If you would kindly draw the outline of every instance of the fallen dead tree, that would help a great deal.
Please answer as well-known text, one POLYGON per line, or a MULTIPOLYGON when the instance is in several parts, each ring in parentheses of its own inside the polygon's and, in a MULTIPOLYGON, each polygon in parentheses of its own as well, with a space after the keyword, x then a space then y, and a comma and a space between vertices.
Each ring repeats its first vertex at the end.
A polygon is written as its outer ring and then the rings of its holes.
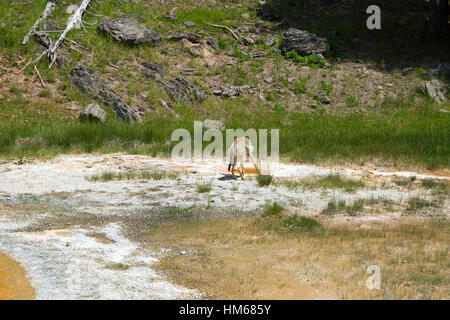
POLYGON ((33 26, 32 26, 24 37, 22 44, 24 44, 28 43, 29 39, 30 36, 35 33, 36 30, 40 23, 46 19, 48 15, 50 15, 55 8, 56 6, 56 0, 49 0, 43 12, 40 16, 36 21, 33 26))
POLYGON ((66 38, 67 33, 71 30, 77 25, 80 24, 83 26, 82 19, 81 19, 83 14, 86 10, 91 0, 83 0, 80 6, 72 16, 64 31, 55 43, 50 47, 42 52, 42 54, 33 62, 35 63, 41 59, 46 54, 50 60, 49 69, 53 65, 56 60, 57 55, 57 51, 62 43, 66 38))

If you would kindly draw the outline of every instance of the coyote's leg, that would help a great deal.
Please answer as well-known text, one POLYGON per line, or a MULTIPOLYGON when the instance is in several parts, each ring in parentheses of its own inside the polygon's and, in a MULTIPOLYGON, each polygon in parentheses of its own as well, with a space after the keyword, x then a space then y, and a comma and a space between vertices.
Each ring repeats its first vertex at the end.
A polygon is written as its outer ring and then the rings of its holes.
POLYGON ((236 179, 235 174, 235 167, 236 166, 232 165, 231 170, 232 178, 233 180, 236 179))
POLYGON ((242 180, 245 180, 245 178, 244 165, 242 162, 239 168, 239 173, 242 180))

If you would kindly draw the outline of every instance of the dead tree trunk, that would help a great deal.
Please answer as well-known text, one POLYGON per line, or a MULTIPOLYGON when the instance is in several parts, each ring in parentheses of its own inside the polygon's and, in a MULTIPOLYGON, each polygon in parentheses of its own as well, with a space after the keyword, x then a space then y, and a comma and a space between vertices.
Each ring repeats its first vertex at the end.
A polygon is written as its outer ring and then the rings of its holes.
POLYGON ((49 0, 47 3, 46 7, 43 12, 26 34, 22 42, 22 44, 26 44, 29 40, 29 38, 36 30, 40 23, 46 19, 49 14, 55 9, 56 4, 56 0, 49 0))

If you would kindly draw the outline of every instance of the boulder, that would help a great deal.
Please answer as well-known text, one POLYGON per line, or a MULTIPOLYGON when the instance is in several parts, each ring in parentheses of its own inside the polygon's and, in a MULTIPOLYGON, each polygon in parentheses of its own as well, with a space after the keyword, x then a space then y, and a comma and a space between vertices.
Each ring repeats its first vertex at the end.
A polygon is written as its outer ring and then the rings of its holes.
POLYGON ((329 50, 329 45, 326 39, 318 37, 316 34, 310 33, 308 31, 300 30, 294 28, 290 28, 285 32, 283 41, 280 47, 283 54, 292 51, 292 50, 303 56, 309 55, 314 53, 317 54, 322 54, 329 50))
POLYGON ((252 50, 254 51, 250 52, 250 56, 253 58, 261 58, 265 56, 265 55, 264 51, 258 50, 252 50))
POLYGON ((203 126, 206 130, 210 129, 214 129, 222 131, 225 130, 225 126, 222 121, 207 119, 203 121, 203 126))
POLYGON ((439 103, 443 103, 446 99, 447 95, 447 90, 444 86, 439 80, 435 79, 433 79, 433 80, 421 83, 419 87, 419 90, 430 97, 434 100, 439 103))
POLYGON ((100 108, 99 105, 95 104, 90 104, 84 108, 81 112, 79 116, 79 119, 83 121, 99 122, 104 123, 107 119, 107 115, 106 111, 100 108))
POLYGON ((159 81, 157 82, 173 100, 177 100, 185 102, 190 103, 203 100, 207 97, 207 93, 201 88, 197 85, 182 77, 177 77, 179 78, 172 79, 165 82, 163 81, 159 81))
POLYGON ((70 70, 68 78, 71 83, 79 90, 86 93, 93 98, 109 107, 113 109, 118 117, 124 120, 135 122, 139 122, 140 118, 138 112, 133 108, 125 103, 121 97, 117 95, 113 89, 109 86, 108 82, 104 79, 95 75, 93 70, 84 65, 79 65, 70 70))
POLYGON ((166 73, 166 72, 163 66, 156 63, 150 62, 141 62, 142 66, 145 68, 142 72, 143 75, 147 78, 154 80, 163 78, 166 73))
POLYGON ((210 37, 209 36, 206 40, 206 43, 211 46, 214 50, 218 50, 220 47, 219 42, 216 38, 210 37))
POLYGON ((238 96, 246 92, 249 92, 255 89, 253 86, 249 85, 236 86, 232 85, 227 85, 229 86, 223 86, 213 91, 214 95, 219 96, 228 97, 226 98, 238 96))
POLYGON ((105 33, 109 34, 117 41, 132 45, 138 45, 143 44, 156 45, 160 43, 162 39, 161 35, 153 30, 142 26, 136 23, 133 19, 126 17, 122 17, 115 19, 109 19, 105 18, 98 26, 98 30, 105 33))

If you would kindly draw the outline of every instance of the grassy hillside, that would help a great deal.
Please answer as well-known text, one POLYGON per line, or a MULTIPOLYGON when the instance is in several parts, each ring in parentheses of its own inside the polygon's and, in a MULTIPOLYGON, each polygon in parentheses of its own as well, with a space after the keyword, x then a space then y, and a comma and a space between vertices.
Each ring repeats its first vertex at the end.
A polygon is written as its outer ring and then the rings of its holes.
MULTIPOLYGON (((214 119, 223 121, 227 128, 280 128, 280 153, 287 160, 315 163, 329 162, 424 167, 431 169, 449 166, 450 153, 448 101, 440 105, 418 93, 417 87, 431 67, 426 61, 445 61, 445 45, 430 44, 435 50, 413 50, 422 39, 416 35, 409 40, 403 35, 408 22, 417 18, 423 8, 413 8, 399 20, 387 18, 385 33, 371 34, 364 27, 365 12, 356 14, 357 20, 346 15, 348 7, 343 5, 340 11, 335 8, 319 8, 325 12, 336 12, 332 19, 326 15, 316 18, 316 9, 306 2, 285 1, 280 7, 269 1, 267 7, 261 7, 258 1, 207 1, 203 4, 186 0, 167 6, 157 1, 93 1, 91 12, 112 18, 126 15, 162 34, 165 40, 156 47, 123 45, 98 32, 95 27, 102 19, 86 13, 84 19, 93 27, 73 30, 68 37, 81 45, 66 42, 58 54, 64 62, 48 70, 49 61, 43 58, 37 65, 46 87, 42 86, 31 64, 21 72, 27 62, 40 54, 42 48, 33 38, 28 45, 20 45, 23 37, 45 7, 46 0, 32 2, 7 0, 0 8, 0 14, 3 18, 0 28, 0 152, 2 157, 43 157, 72 152, 123 152, 170 155, 170 133, 179 126, 193 131, 193 120, 214 119), (86 64, 111 83, 116 92, 127 102, 140 110, 143 120, 141 124, 128 124, 115 120, 111 112, 106 124, 80 123, 77 118, 81 109, 93 100, 73 87, 66 77, 70 69, 80 63, 86 64), (323 64, 312 58, 302 60, 285 58, 277 48, 287 24, 300 23, 306 29, 328 38, 331 48, 323 64), (171 100, 157 84, 142 74, 142 61, 162 64, 170 78, 182 76, 201 86, 209 95, 206 100, 189 104, 171 100), (202 56, 195 56, 179 42, 167 39, 168 35, 180 32, 197 32, 204 37, 201 45, 206 47, 205 38, 212 36, 218 40, 220 48, 213 52, 212 62, 202 56), (213 96, 213 90, 222 85, 254 85, 255 91, 229 98, 213 96), (245 26, 251 29, 236 40, 225 30, 212 27, 206 23, 226 25, 234 29, 245 26), (159 98, 168 101, 181 118, 176 119, 158 104, 159 98), (386 43, 388 37, 398 36, 396 44, 402 48, 401 59, 391 51, 392 43, 386 43), (249 53, 255 50, 264 51, 264 58, 251 58, 249 53), (163 18, 175 7, 176 20, 163 18), (263 42, 268 36, 276 39, 273 47, 263 42), (331 104, 321 104, 320 95, 327 95, 331 104), (242 40, 249 36, 256 42, 247 46, 242 40), (186 27, 184 21, 194 21, 194 27, 186 27), (357 42, 373 46, 375 51, 357 42), (346 24, 339 23, 342 19, 351 21, 346 24), (321 20, 328 17, 328 24, 321 20)), ((59 3, 51 19, 62 28, 69 16, 66 11, 68 3, 59 3)))

